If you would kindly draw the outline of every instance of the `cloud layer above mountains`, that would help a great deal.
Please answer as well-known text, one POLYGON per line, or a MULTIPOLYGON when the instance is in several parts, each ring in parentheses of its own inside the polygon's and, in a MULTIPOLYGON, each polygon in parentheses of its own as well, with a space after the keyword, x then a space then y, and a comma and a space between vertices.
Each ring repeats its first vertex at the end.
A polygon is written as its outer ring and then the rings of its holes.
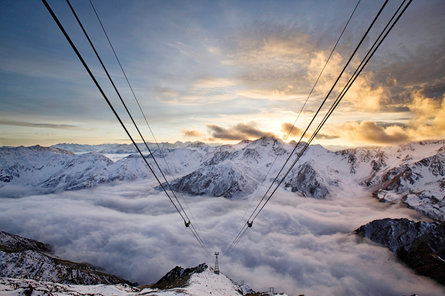
MULTIPOLYGON (((265 290, 272 286, 278 291, 285 291, 290 294, 321 295, 368 295, 371 291, 375 294, 396 295, 410 294, 435 295, 443 294, 445 290, 430 280, 416 275, 397 261, 388 250, 357 238, 351 231, 374 219, 386 217, 417 217, 415 211, 380 203, 361 192, 352 192, 347 196, 337 196, 330 200, 318 200, 299 197, 293 193, 279 192, 261 214, 234 250, 222 256, 220 262, 222 271, 235 280, 243 280, 257 290, 265 290)), ((16 199, 0 199, 0 224, 3 230, 40 240, 52 244, 59 256, 73 260, 93 263, 119 275, 142 284, 155 281, 176 265, 193 266, 205 261, 213 265, 214 258, 203 253, 191 234, 187 230, 166 197, 151 189, 153 185, 141 180, 132 183, 98 187, 92 190, 84 190, 16 199)), ((232 201, 221 198, 187 197, 187 209, 191 209, 191 218, 210 250, 224 250, 243 224, 241 217, 256 204, 247 200, 232 201)))

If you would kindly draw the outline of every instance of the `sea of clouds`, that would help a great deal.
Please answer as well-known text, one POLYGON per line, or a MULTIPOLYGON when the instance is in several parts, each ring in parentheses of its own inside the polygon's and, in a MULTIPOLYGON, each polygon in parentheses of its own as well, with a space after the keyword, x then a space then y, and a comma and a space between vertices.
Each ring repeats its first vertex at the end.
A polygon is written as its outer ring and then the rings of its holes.
MULTIPOLYGON (((337 194, 328 200, 319 200, 301 197, 294 193, 279 190, 237 246, 229 253, 221 255, 220 264, 221 271, 236 281, 242 280, 256 290, 266 290, 271 287, 289 294, 322 295, 410 295, 415 293, 423 295, 445 295, 445 289, 431 280, 417 275, 396 260, 395 256, 387 249, 357 237, 351 231, 372 220, 388 217, 395 218, 405 217, 416 220, 422 218, 412 210, 395 205, 380 203, 365 192, 350 192, 346 195, 337 194)), ((150 180, 100 186, 93 189, 17 198, 0 198, 0 229, 51 244, 58 256, 75 261, 92 263, 129 280, 144 284, 154 282, 175 266, 191 267, 203 262, 213 265, 214 257, 204 253, 165 195, 153 189, 154 185, 150 180)), ((243 225, 242 215, 251 214, 246 209, 254 207, 257 195, 253 195, 253 201, 244 200, 234 201, 221 198, 185 196, 186 207, 201 236, 211 251, 224 251, 243 225)))

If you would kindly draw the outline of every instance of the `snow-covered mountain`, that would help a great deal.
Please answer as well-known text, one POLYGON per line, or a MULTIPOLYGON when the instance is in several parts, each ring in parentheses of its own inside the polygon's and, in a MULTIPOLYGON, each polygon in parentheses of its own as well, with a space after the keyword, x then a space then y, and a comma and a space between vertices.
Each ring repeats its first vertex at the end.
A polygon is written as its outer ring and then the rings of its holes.
MULTIPOLYGON (((252 296, 268 296, 272 294, 265 292, 255 292, 246 285, 239 285, 235 283, 223 274, 216 274, 207 265, 203 264, 194 268, 190 268, 190 270, 196 270, 201 266, 205 266, 204 270, 194 272, 190 275, 177 277, 178 286, 174 286, 164 289, 149 287, 135 287, 121 284, 113 285, 100 284, 96 285, 70 285, 44 281, 39 281, 28 279, 18 279, 14 278, 0 277, 0 293, 12 296, 30 295, 41 296, 47 295, 74 296, 101 296, 105 295, 124 296, 137 296, 141 295, 166 296, 192 296, 201 295, 224 296, 239 296, 243 295, 252 296)), ((283 293, 275 293, 271 295, 288 296, 283 293)), ((184 269, 180 268, 180 271, 186 271, 184 269)))
POLYGON ((429 276, 445 286, 445 223, 416 222, 406 219, 388 219, 376 220, 371 222, 361 227, 355 231, 358 235, 365 237, 377 243, 384 245, 397 255, 398 258, 421 275, 429 276))
MULTIPOLYGON (((136 153, 137 151, 133 144, 107 144, 91 145, 68 143, 62 143, 51 146, 51 148, 56 148, 68 151, 75 153, 96 152, 104 154, 127 154, 136 153)), ((206 145, 201 142, 182 142, 178 141, 174 143, 169 143, 165 142, 157 144, 155 143, 147 143, 147 146, 152 150, 158 149, 158 145, 163 149, 171 149, 191 147, 196 147, 200 145, 206 145)), ((141 151, 145 152, 149 152, 143 143, 138 143, 138 147, 141 151)))
POLYGON ((60 259, 51 254, 51 247, 43 243, 0 231, 0 295, 117 295, 153 295, 166 296, 175 295, 179 296, 200 295, 225 296, 254 295, 270 295, 265 293, 257 293, 244 284, 237 284, 221 273, 216 274, 211 267, 204 263, 192 268, 184 268, 177 266, 154 284, 138 287, 131 283, 115 276, 108 274, 93 266, 82 262, 82 264, 60 259))
POLYGON ((81 263, 77 263, 60 259, 52 254, 50 246, 40 242, 4 232, 0 231, 0 277, 31 279, 41 281, 46 281, 65 284, 81 284, 85 285, 100 284, 130 284, 130 283, 114 275, 108 274, 96 267, 89 264, 81 263))
MULTIPOLYGON (((77 154, 57 148, 37 146, 27 147, 0 147, 0 197, 18 197, 33 194, 42 194, 70 190, 75 190, 94 187, 99 184, 108 183, 119 180, 133 180, 141 178, 154 178, 139 155, 133 154, 114 162, 102 154, 95 152, 89 152, 81 154, 77 154)), ((154 152, 156 159, 166 175, 172 175, 183 174, 195 169, 201 162, 209 147, 203 149, 191 147, 192 148, 180 148, 163 150, 154 152), (169 160, 168 166, 164 160, 167 156, 169 160)), ((151 156, 146 155, 150 165, 158 172, 151 156)))
MULTIPOLYGON (((245 141, 233 146, 226 145, 218 147, 201 165, 198 170, 172 181, 172 186, 176 190, 195 195, 223 196, 227 198, 238 198, 254 193, 262 185, 266 186, 270 184, 279 170, 279 166, 283 163, 293 148, 293 143, 287 144, 274 138, 266 137, 255 141, 245 141)), ((311 158, 322 153, 326 158, 334 154, 320 146, 311 146, 298 164, 291 172, 283 186, 294 192, 298 191, 306 197, 325 198, 329 192, 327 187, 335 182, 328 174, 324 174, 319 167, 319 163, 311 158)))
MULTIPOLYGON (((319 145, 311 145, 292 170, 282 184, 282 188, 296 193, 301 196, 321 199, 365 189, 382 201, 404 204, 417 210, 434 219, 445 221, 445 140, 417 142, 394 147, 372 148, 358 148, 332 152, 319 145)), ((235 145, 210 146, 202 143, 177 143, 166 149, 152 149, 155 157, 175 190, 193 195, 223 196, 230 199, 245 198, 252 194, 263 194, 269 186, 296 143, 285 143, 272 137, 265 137, 254 141, 243 141, 235 145)), ((154 178, 138 154, 132 154, 114 162, 97 151, 108 152, 131 151, 130 146, 124 147, 120 144, 94 145, 59 144, 49 148, 37 146, 30 147, 0 148, 0 196, 7 197, 23 196, 27 194, 44 193, 93 187, 102 183, 108 183, 118 180, 134 180, 140 178, 154 178), (56 147, 62 147, 73 151, 88 150, 96 151, 80 154, 76 154, 56 147)), ((152 157, 148 155, 147 160, 157 173, 152 157)), ((294 159, 293 155, 280 177, 286 172, 289 165, 294 159)), ((304 143, 297 148, 297 152, 303 147, 304 143)))
POLYGON ((373 192, 374 196, 383 201, 394 203, 402 203, 436 220, 445 221, 445 140, 440 141, 430 141, 416 142, 394 147, 377 148, 373 149, 361 148, 337 152, 349 163, 351 174, 356 176, 355 180, 373 192))

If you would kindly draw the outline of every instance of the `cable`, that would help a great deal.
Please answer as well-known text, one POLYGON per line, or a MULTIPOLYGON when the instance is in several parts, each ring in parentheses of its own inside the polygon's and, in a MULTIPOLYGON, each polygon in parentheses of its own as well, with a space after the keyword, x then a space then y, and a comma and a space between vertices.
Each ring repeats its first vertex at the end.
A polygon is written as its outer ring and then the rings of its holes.
POLYGON ((403 14, 411 3, 413 0, 409 0, 408 4, 406 5, 385 33, 384 32, 387 28, 398 12, 406 1, 404 0, 402 3, 393 15, 390 20, 369 51, 347 83, 331 107, 328 112, 318 126, 316 130, 312 135, 306 146, 301 150, 297 157, 292 164, 292 165, 266 201, 261 208, 253 218, 251 222, 252 223, 262 210, 282 183, 296 163, 298 161, 309 146, 309 145, 321 129, 348 91, 355 81, 382 43, 394 26, 398 21, 403 14), (383 34, 383 36, 379 41, 379 39, 383 34))
MULTIPOLYGON (((380 15, 384 8, 388 2, 388 0, 386 0, 380 9, 375 17, 358 44, 351 55, 347 62, 338 76, 333 85, 323 100, 307 127, 294 147, 292 151, 281 168, 277 175, 274 179, 264 195, 263 196, 260 202, 255 209, 254 212, 258 209, 259 205, 265 198, 283 170, 298 147, 310 127, 322 108, 335 87, 351 61, 371 29, 380 15)), ((248 218, 248 222, 252 217, 254 213, 248 218)))
POLYGON ((143 111, 131 84, 126 74, 115 50, 102 22, 96 9, 94 5, 93 4, 92 0, 88 0, 92 8, 101 27, 112 50, 115 57, 118 63, 127 83, 139 108, 150 131, 152 136, 156 143, 159 149, 159 146, 155 136, 148 121, 144 112, 143 111))
MULTIPOLYGON (((46 0, 42 0, 43 3, 63 34, 70 45, 74 51, 96 86, 100 92, 110 108, 117 119, 130 139, 147 166, 155 177, 158 182, 175 208, 176 210, 184 221, 186 224, 186 220, 162 184, 149 164, 126 127, 105 93, 101 87, 80 53, 55 14, 46 0)), ((193 234, 203 248, 207 251, 201 239, 198 239, 199 237, 197 233, 196 234, 192 231, 193 234)))
POLYGON ((101 65, 112 85, 120 100, 131 120, 143 142, 149 153, 152 157, 154 161, 164 180, 168 186, 188 221, 185 221, 186 224, 190 222, 190 220, 171 187, 159 165, 155 157, 144 138, 133 117, 115 84, 98 53, 96 49, 84 27, 77 14, 71 4, 69 0, 66 1, 70 8, 78 23, 87 39, 95 54, 101 65))
MULTIPOLYGON (((92 0, 89 0, 89 2, 99 23, 111 49, 118 64, 124 76, 127 83, 136 102, 139 109, 152 136, 159 151, 163 151, 162 150, 157 140, 151 127, 143 110, 137 97, 129 80, 117 54, 107 32, 99 15, 94 5, 92 0)), ((191 215, 193 218, 193 214, 190 209, 187 205, 186 199, 179 194, 178 194, 182 199, 191 215)), ((172 171, 165 157, 162 158, 169 172, 172 173, 172 171)), ((171 190, 170 183, 169 185, 171 190)))
POLYGON ((325 63, 316 80, 306 99, 306 100, 299 112, 296 119, 293 124, 288 134, 285 139, 285 141, 286 141, 292 132, 302 112, 314 90, 325 69, 333 54, 339 42, 350 22, 361 0, 358 0, 358 1, 348 19, 343 29, 329 55, 325 63))
MULTIPOLYGON (((320 79, 336 48, 338 44, 350 22, 357 9, 358 6, 362 0, 358 0, 345 25, 342 30, 333 47, 324 65, 321 70, 310 91, 294 122, 292 126, 284 140, 286 142, 295 127, 298 120, 308 101, 316 87, 320 79)), ((260 189, 274 166, 278 158, 277 154, 274 160, 268 170, 264 178, 258 188, 260 189)), ((243 221, 247 212, 250 208, 250 203, 246 211, 243 215, 242 219, 243 221)), ((264 195, 260 202, 261 203, 263 201, 265 196, 264 195)), ((257 206, 254 211, 259 207, 257 206)))
MULTIPOLYGON (((149 147, 129 110, 115 84, 106 68, 95 47, 85 29, 82 23, 74 9, 71 4, 69 0, 66 1, 70 8, 78 23, 87 39, 95 54, 106 74, 119 98, 137 131, 143 142, 148 151, 152 157, 155 163, 165 182, 168 186, 172 194, 179 206, 186 219, 181 215, 184 221, 185 226, 188 227, 192 226, 192 229, 190 229, 195 237, 201 245, 208 251, 208 249, 196 230, 181 203, 177 197, 175 193, 162 170, 159 165, 154 155, 149 147)), ((163 190, 166 191, 163 185, 158 181, 163 190)), ((144 159, 146 157, 142 155, 144 159)), ((153 173, 158 180, 154 172, 153 173)))
MULTIPOLYGON (((167 180, 165 175, 159 165, 154 155, 151 150, 148 146, 134 119, 126 105, 118 90, 111 77, 91 40, 84 27, 77 15, 69 0, 66 1, 70 8, 78 23, 87 39, 95 54, 102 66, 108 78, 112 84, 114 89, 116 92, 127 113, 131 119, 133 124, 138 132, 145 146, 152 157, 158 169, 173 195, 181 210, 184 216, 178 211, 183 219, 186 227, 192 226, 191 230, 193 234, 200 244, 202 246, 208 251, 207 247, 192 224, 185 210, 180 202, 177 197, 170 184, 167 180)), ((167 193, 162 183, 158 179, 154 172, 152 171, 153 174, 156 178, 162 189, 167 193)), ((146 162, 145 156, 141 155, 146 162)), ((167 194, 169 198, 171 197, 167 194)))
MULTIPOLYGON (((392 24, 391 23, 399 11, 407 0, 404 0, 391 18, 363 59, 350 78, 347 83, 334 102, 329 110, 325 115, 323 119, 319 124, 315 131, 311 136, 308 142, 299 153, 297 157, 292 164, 286 173, 257 213, 253 217, 251 221, 247 220, 247 225, 251 226, 256 218, 285 179, 300 158, 309 146, 309 145, 316 136, 348 91, 359 75, 368 63, 379 47, 411 3, 413 1, 410 0, 397 17, 392 24), (391 27, 387 28, 391 24, 391 27)), ((238 243, 248 228, 244 225, 228 250, 229 251, 238 243)))

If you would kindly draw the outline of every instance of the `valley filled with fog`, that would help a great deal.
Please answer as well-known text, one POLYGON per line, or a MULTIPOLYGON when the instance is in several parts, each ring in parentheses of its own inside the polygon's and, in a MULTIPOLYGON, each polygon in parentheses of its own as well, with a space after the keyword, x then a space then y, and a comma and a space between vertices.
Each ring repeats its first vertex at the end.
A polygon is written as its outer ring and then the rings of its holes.
MULTIPOLYGON (((417 293, 423 295, 438 295, 444 293, 445 289, 428 278, 415 275, 413 271, 397 261, 395 255, 385 248, 363 239, 352 233, 355 229, 375 219, 405 217, 416 220, 424 218, 418 212, 399 205, 379 202, 363 189, 334 193, 326 199, 305 198, 301 195, 280 189, 237 246, 230 253, 221 255, 220 264, 222 272, 235 280, 243 280, 254 288, 259 290, 274 286, 277 291, 285 291, 289 294, 319 295, 323 294, 338 295, 378 294, 397 295, 417 293)), ((144 284, 154 282, 176 265, 194 266, 205 261, 213 265, 214 257, 205 255, 192 235, 186 228, 165 195, 155 189, 155 183, 149 179, 98 186, 90 189, 43 195, 35 195, 19 198, 2 198, 0 204, 0 224, 6 231, 46 242, 53 246, 57 255, 70 260, 92 263, 129 280, 144 284)), ((224 251, 244 223, 247 209, 252 210, 261 195, 253 193, 244 199, 232 200, 220 197, 182 195, 193 220, 210 249, 224 251)))

